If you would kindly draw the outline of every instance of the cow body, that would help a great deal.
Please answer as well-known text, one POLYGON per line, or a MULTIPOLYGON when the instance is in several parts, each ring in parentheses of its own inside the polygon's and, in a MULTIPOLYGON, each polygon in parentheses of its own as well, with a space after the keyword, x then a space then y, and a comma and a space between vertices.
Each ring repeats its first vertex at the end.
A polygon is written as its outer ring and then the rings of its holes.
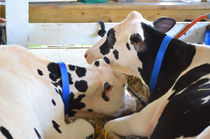
MULTIPOLYGON (((66 124, 64 120, 64 107, 62 99, 62 84, 60 71, 57 63, 43 59, 34 55, 22 47, 16 46, 0 46, 0 53, 0 109, 1 113, 0 120, 0 138, 16 139, 20 138, 31 139, 44 138, 79 139, 92 138, 94 131, 92 125, 83 119, 79 119, 72 123, 66 124)), ((134 98, 132 97, 125 91, 124 86, 126 82, 125 77, 121 74, 115 72, 104 63, 97 67, 84 68, 72 65, 67 65, 69 77, 70 94, 68 115, 69 117, 78 116, 94 115, 98 113, 102 115, 102 117, 109 116, 118 115, 126 111, 134 111, 136 106, 134 98), (108 84, 109 89, 104 87, 105 83, 108 84), (108 74, 102 78, 101 74, 108 74), (104 100, 103 96, 104 96, 109 100, 104 100)))
MULTIPOLYGON (((210 82, 210 48, 206 46, 197 46, 188 44, 176 39, 172 39, 166 51, 160 71, 155 89, 152 93, 149 101, 150 103, 140 112, 108 122, 105 126, 109 128, 109 131, 124 136, 128 135, 149 136, 153 139, 196 138, 206 139, 210 138, 210 87, 209 80, 210 82)), ((131 12, 126 19, 109 30, 106 37, 99 41, 94 47, 89 49, 86 53, 86 58, 89 63, 99 58, 103 58, 103 60, 111 65, 116 70, 137 76, 143 79, 148 86, 149 86, 154 63, 158 50, 163 39, 166 35, 165 33, 173 27, 175 23, 174 19, 166 18, 160 18, 159 20, 152 22, 145 20, 138 12, 131 12)))

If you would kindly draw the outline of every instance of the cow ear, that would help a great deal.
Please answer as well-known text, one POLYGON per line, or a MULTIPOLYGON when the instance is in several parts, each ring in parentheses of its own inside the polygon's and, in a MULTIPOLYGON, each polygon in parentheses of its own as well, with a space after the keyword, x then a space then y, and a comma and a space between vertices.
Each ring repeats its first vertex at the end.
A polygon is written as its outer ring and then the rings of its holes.
POLYGON ((159 31, 165 33, 169 31, 176 23, 176 21, 174 19, 165 17, 161 17, 163 18, 160 18, 153 22, 154 28, 159 31))
POLYGON ((113 88, 113 85, 110 85, 110 84, 106 82, 105 84, 104 82, 104 89, 102 94, 102 98, 106 101, 109 101, 112 88, 113 88))

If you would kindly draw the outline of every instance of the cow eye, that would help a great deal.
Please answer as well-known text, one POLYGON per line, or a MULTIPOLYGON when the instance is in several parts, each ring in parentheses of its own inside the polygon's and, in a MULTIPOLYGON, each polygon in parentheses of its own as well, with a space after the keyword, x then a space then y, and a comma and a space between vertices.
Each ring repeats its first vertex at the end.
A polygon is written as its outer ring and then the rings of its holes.
POLYGON ((132 34, 130 37, 131 44, 133 45, 136 51, 141 51, 142 50, 142 46, 143 42, 141 36, 140 37, 139 33, 134 33, 136 34, 132 34))

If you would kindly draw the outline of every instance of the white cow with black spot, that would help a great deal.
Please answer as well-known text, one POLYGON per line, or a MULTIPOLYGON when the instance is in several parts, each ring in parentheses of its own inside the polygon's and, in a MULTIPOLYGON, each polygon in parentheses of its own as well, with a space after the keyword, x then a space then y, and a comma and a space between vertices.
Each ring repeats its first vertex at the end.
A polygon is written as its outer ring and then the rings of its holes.
MULTIPOLYGON (((93 138, 94 130, 91 124, 82 119, 79 119, 74 122, 69 124, 65 123, 64 105, 62 99, 62 83, 60 70, 57 63, 43 59, 34 55, 23 47, 17 46, 1 46, 0 49, 0 124, 0 138, 15 139, 62 139, 89 139, 93 138)), ((126 92, 125 91, 124 86, 126 83, 126 78, 121 74, 112 70, 108 64, 100 63, 99 67, 94 66, 89 68, 85 68, 71 65, 67 65, 69 80, 70 91, 69 106, 67 116, 72 117, 72 116, 85 117, 89 115, 101 114, 100 117, 113 116, 117 116, 124 112, 131 112, 135 111, 136 105, 135 99, 126 92)))
POLYGON ((153 22, 148 21, 142 17, 140 13, 134 11, 130 13, 126 19, 119 24, 110 29, 105 37, 104 37, 93 47, 86 51, 85 56, 89 64, 95 60, 101 58, 115 69, 119 71, 137 76, 143 79, 150 88, 151 92, 149 103, 141 112, 107 122, 105 126, 109 131, 122 136, 133 135, 144 136, 148 136, 152 139, 172 139, 176 138, 199 139, 210 139, 210 48, 206 46, 191 45, 177 39, 166 36, 166 32, 170 30, 175 24, 175 19, 163 17, 153 22), (160 72, 152 69, 158 69, 156 65, 160 65, 160 72), (163 57, 162 66, 160 61, 161 57, 163 57), (166 42, 168 42, 168 48, 166 42), (165 53, 163 49, 166 49, 165 53))

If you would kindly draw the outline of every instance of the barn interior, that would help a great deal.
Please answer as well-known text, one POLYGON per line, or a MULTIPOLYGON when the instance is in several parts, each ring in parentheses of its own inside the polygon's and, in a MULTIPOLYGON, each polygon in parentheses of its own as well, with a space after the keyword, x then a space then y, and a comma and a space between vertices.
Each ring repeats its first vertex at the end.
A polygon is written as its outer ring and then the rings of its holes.
MULTIPOLYGON (((17 44, 25 47, 33 53, 41 57, 58 62, 61 61, 81 66, 89 66, 84 57, 85 51, 102 38, 98 33, 102 28, 98 21, 103 21, 104 23, 106 32, 113 26, 120 22, 132 11, 136 11, 141 13, 145 19, 152 21, 164 16, 174 18, 177 22, 174 28, 167 33, 169 35, 175 37, 180 33, 193 21, 199 17, 205 15, 210 14, 210 0, 77 0, 9 0, 0 0, 0 16, 2 19, 0 23, 0 44, 17 44)), ((197 22, 185 33, 178 39, 180 39, 188 43, 208 44, 205 40, 208 25, 210 25, 210 16, 197 22)), ((128 76, 128 84, 137 95, 147 102, 149 96, 148 87, 142 83, 140 79, 128 76)), ((104 119, 98 121, 98 120, 89 119, 94 125, 97 131, 96 139, 109 139, 109 136, 103 128, 104 119)), ((128 136, 124 138, 128 139, 142 139, 143 137, 128 136)), ((140 111, 143 107, 141 105, 138 111, 140 111)))

